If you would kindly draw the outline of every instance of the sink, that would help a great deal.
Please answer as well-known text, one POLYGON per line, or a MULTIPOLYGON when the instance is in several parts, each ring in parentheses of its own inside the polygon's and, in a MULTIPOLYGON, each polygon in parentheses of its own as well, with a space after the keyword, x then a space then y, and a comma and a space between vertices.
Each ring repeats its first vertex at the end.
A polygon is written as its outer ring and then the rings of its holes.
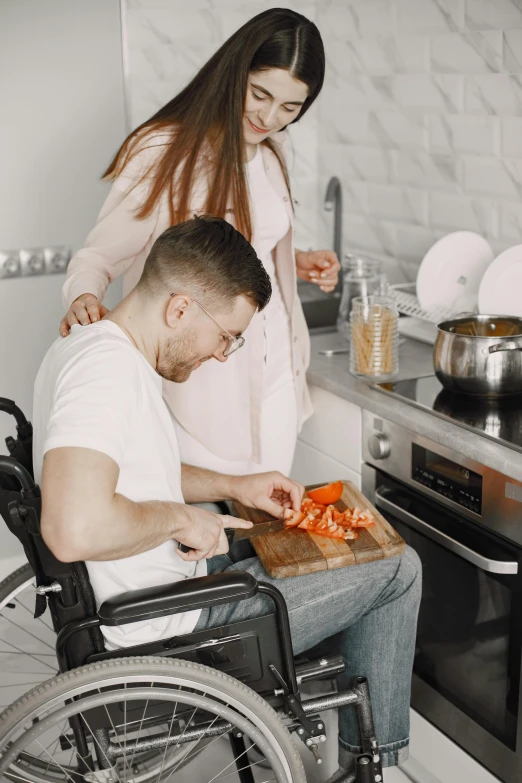
POLYGON ((305 317, 309 329, 324 328, 331 330, 335 330, 336 323, 339 306, 339 300, 332 298, 328 300, 318 300, 310 302, 303 302, 302 304, 305 317))
POLYGON ((336 325, 337 316, 340 302, 340 294, 336 292, 327 294, 321 291, 316 284, 299 281, 298 286, 298 292, 302 305, 306 321, 309 329, 327 328, 334 329, 336 325))

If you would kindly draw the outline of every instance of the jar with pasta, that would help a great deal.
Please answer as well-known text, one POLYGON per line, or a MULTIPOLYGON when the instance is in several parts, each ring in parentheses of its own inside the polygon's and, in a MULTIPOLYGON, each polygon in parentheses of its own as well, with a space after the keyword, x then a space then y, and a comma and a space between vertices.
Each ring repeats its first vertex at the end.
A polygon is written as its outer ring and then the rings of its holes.
POLYGON ((386 380, 395 376, 398 371, 398 315, 395 303, 391 297, 374 295, 366 297, 358 297, 353 300, 350 321, 351 348, 350 353, 350 369, 352 373, 359 376, 373 379, 386 380))

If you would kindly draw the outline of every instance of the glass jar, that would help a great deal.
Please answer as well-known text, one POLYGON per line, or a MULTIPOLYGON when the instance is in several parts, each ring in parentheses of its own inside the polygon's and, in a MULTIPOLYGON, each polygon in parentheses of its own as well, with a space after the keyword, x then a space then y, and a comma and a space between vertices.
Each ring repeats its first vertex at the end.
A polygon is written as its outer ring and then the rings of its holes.
POLYGON ((388 296, 357 297, 353 300, 350 318, 350 370, 353 374, 367 378, 383 380, 391 379, 398 371, 398 313, 394 299, 388 296))
POLYGON ((365 297, 383 293, 383 276, 381 272, 381 264, 378 260, 347 254, 342 261, 342 295, 337 320, 337 329, 348 341, 350 337, 350 329, 349 318, 353 300, 359 297, 365 297))

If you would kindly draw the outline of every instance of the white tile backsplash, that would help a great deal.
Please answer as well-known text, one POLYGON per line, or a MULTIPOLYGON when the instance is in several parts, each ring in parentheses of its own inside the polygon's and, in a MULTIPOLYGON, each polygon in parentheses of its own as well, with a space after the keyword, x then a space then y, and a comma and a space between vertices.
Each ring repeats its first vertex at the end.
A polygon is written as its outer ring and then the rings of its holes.
POLYGON ((430 194, 429 212, 431 225, 437 228, 460 230, 468 230, 489 235, 494 234, 494 220, 495 210, 494 203, 487 199, 478 199, 467 196, 436 192, 430 194))
POLYGON ((396 225, 366 216, 354 215, 350 213, 344 213, 343 222, 345 240, 349 236, 349 245, 356 247, 371 254, 377 254, 395 257, 396 253, 396 225))
POLYGON ((433 36, 431 40, 431 71, 435 73, 478 73, 501 72, 503 65, 503 31, 464 31, 433 36))
POLYGON ((515 202, 502 202, 500 205, 500 235, 504 240, 509 240, 510 244, 520 244, 522 236, 522 204, 515 202))
POLYGON ((508 115, 522 115, 522 80, 520 74, 504 74, 488 74, 466 77, 465 90, 465 112, 471 114, 484 114, 504 116, 508 115))
POLYGON ((428 194, 419 189, 407 188, 396 185, 388 185, 368 183, 367 190, 367 213, 371 216, 420 225, 427 225, 428 219, 428 194))
POLYGON ((463 181, 466 191, 470 193, 482 194, 486 196, 497 196, 509 198, 517 198, 522 197, 522 160, 512 159, 487 158, 483 157, 463 156, 462 160, 463 166, 463 181))
POLYGON ((416 185, 422 187, 427 187, 428 190, 437 189, 444 191, 456 192, 458 188, 458 159, 452 155, 423 153, 400 151, 395 158, 394 180, 400 183, 416 185))
POLYGON ((446 31, 453 31, 462 27, 464 18, 464 0, 395 0, 397 27, 399 33, 415 33, 420 32, 429 34, 446 31))
POLYGON ((397 73, 420 72, 427 71, 429 67, 428 40, 420 36, 388 36, 358 39, 333 40, 328 48, 327 53, 329 64, 335 68, 335 64, 342 63, 342 73, 349 74, 389 75, 397 73))
POLYGON ((366 144, 393 149, 428 150, 428 135, 426 118, 417 112, 405 110, 391 109, 389 110, 373 111, 368 114, 366 144))
POLYGON ((463 99, 463 77, 459 75, 427 74, 401 74, 389 77, 373 77, 373 85, 386 99, 387 106, 406 110, 413 109, 417 111, 432 112, 455 113, 461 111, 463 99))
POLYGON ((342 19, 367 5, 363 0, 351 1, 342 11, 340 2, 318 2, 317 24, 322 32, 331 69, 321 99, 318 154, 321 175, 340 173, 345 186, 354 177, 360 189, 366 183, 364 206, 352 210, 344 231, 345 248, 379 251, 394 256, 401 265, 408 263, 408 276, 434 240, 456 229, 470 229, 486 236, 496 252, 522 239, 522 139, 522 0, 390 0, 392 23, 386 34, 344 31, 342 19))
POLYGON ((501 140, 502 155, 515 157, 518 156, 522 157, 522 118, 514 117, 506 117, 502 119, 501 140))
POLYGON ((466 24, 469 29, 479 30, 498 29, 509 29, 515 27, 522 28, 522 3, 518 0, 466 0, 465 19, 466 24))
POLYGON ((503 52, 503 60, 504 68, 507 72, 518 73, 522 72, 522 29, 513 29, 504 31, 503 52))
POLYGON ((498 153, 500 132, 499 128, 500 118, 493 117, 458 115, 451 115, 432 115, 428 116, 429 132, 429 151, 433 153, 445 153, 460 152, 465 153, 490 155, 498 153))

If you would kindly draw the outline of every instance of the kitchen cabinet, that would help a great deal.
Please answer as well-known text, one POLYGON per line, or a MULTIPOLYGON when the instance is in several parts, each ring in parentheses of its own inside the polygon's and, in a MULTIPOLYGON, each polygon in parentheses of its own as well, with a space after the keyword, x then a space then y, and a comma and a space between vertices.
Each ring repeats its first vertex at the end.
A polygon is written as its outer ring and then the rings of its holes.
POLYGON ((314 447, 298 439, 291 475, 293 479, 305 485, 317 483, 325 483, 334 480, 348 480, 361 489, 361 474, 325 454, 314 447))
POLYGON ((305 424, 299 436, 291 476, 302 484, 317 483, 334 479, 348 479, 360 488, 362 453, 362 438, 361 434, 362 412, 360 407, 329 392, 316 386, 311 386, 310 391, 314 408, 314 414, 305 424))

